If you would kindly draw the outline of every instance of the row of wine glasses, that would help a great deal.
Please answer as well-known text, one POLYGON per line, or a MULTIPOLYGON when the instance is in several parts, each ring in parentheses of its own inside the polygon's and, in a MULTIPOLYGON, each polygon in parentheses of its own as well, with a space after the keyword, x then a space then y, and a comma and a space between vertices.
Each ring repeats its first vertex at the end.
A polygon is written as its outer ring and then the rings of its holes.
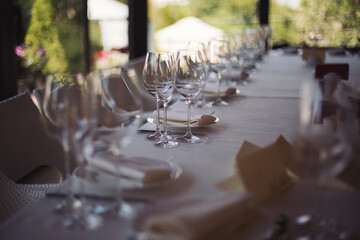
POLYGON ((83 194, 83 184, 80 184, 80 191, 79 197, 75 197, 71 175, 69 155, 70 151, 74 152, 75 158, 81 169, 84 169, 87 163, 86 159, 94 152, 91 143, 96 123, 96 113, 94 107, 94 96, 93 92, 94 88, 93 82, 86 80, 82 74, 67 74, 60 73, 47 76, 43 103, 44 121, 47 132, 53 137, 60 141, 63 147, 65 155, 64 163, 69 185, 67 188, 66 200, 56 206, 56 210, 65 213, 64 225, 72 227, 79 227, 89 229, 96 229, 102 224, 102 218, 90 212, 83 194))
POLYGON ((171 148, 179 146, 179 142, 197 143, 203 141, 204 139, 194 136, 191 132, 190 124, 191 116, 191 101, 201 90, 205 85, 206 72, 205 72, 204 63, 201 52, 197 50, 188 49, 184 50, 180 50, 177 52, 175 57, 173 53, 161 53, 151 52, 147 53, 142 77, 144 87, 157 99, 156 133, 145 137, 149 140, 155 140, 155 145, 164 148, 171 148), (173 95, 175 89, 182 95, 185 97, 188 105, 187 116, 187 131, 184 136, 181 136, 173 138, 168 136, 167 131, 167 107, 173 95), (160 132, 160 116, 159 103, 160 99, 163 103, 164 107, 164 130, 162 135, 160 132))

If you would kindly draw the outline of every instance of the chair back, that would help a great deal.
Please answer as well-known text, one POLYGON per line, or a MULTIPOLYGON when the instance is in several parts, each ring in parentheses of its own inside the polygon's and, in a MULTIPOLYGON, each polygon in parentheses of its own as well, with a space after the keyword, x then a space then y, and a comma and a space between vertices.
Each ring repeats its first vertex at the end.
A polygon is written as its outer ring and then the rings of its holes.
POLYGON ((15 182, 39 167, 48 165, 56 167, 64 177, 64 162, 63 164, 64 154, 61 145, 56 140, 49 137, 46 133, 41 121, 41 115, 38 109, 33 102, 29 93, 25 92, 0 102, 0 170, 10 179, 15 182))
POLYGON ((342 80, 348 80, 349 78, 349 64, 347 63, 322 63, 320 64, 316 64, 315 67, 315 73, 314 75, 315 79, 323 79, 325 75, 332 72, 333 73, 335 73, 340 76, 342 80))

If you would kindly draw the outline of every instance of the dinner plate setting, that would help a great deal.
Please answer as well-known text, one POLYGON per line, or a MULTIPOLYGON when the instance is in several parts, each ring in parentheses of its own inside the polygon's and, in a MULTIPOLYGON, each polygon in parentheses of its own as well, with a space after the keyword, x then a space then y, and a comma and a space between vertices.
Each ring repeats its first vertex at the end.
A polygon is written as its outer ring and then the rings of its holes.
POLYGON ((176 181, 182 174, 182 168, 176 163, 171 160, 162 160, 145 157, 132 157, 116 156, 107 151, 96 153, 96 156, 89 160, 89 164, 86 168, 86 173, 78 168, 74 172, 74 177, 95 187, 107 191, 112 191, 120 187, 122 191, 138 191, 166 186, 176 181), (118 180, 120 184, 116 184, 118 180))

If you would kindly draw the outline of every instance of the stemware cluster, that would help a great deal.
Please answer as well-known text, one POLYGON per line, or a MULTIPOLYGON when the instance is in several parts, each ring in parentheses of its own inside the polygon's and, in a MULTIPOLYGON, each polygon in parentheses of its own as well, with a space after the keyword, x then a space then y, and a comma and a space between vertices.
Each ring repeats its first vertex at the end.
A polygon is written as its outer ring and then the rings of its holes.
MULTIPOLYGON (((85 193, 85 185, 89 178, 89 160, 95 161, 99 152, 105 151, 119 159, 124 158, 122 151, 123 147, 129 143, 131 135, 136 132, 141 121, 142 104, 135 85, 124 76, 121 67, 114 67, 93 72, 87 75, 81 74, 70 74, 60 73, 49 75, 47 78, 42 107, 44 121, 47 132, 61 142, 65 153, 66 178, 69 184, 66 188, 66 200, 55 206, 57 211, 65 214, 64 225, 69 227, 94 230, 100 227, 105 217, 110 216, 125 218, 132 217, 133 213, 131 207, 122 201, 120 175, 115 183, 114 201, 106 204, 92 204, 85 193), (78 166, 73 174, 84 180, 74 182, 72 175, 74 163, 70 161, 70 152, 73 152, 78 166)), ((119 170, 119 161, 113 161, 113 169, 119 170)))
POLYGON ((271 46, 271 34, 269 26, 261 26, 263 27, 247 29, 235 34, 229 35, 206 42, 193 41, 189 42, 186 49, 179 50, 174 53, 166 52, 149 52, 147 53, 142 76, 143 85, 147 91, 156 98, 157 108, 155 120, 156 125, 156 129, 155 133, 145 136, 145 139, 155 141, 155 145, 164 148, 171 148, 179 146, 178 142, 195 143, 205 142, 205 138, 201 138, 193 135, 191 131, 191 106, 195 101, 195 106, 202 107, 228 106, 230 103, 223 99, 223 85, 229 85, 231 81, 235 79, 235 83, 247 84, 247 77, 250 73, 254 73, 259 61, 266 52, 271 46), (187 130, 184 136, 169 136, 167 128, 168 123, 167 118, 167 108, 175 90, 184 97, 187 105, 187 130), (205 94, 203 93, 206 83, 216 86, 215 95, 215 100, 206 103, 205 94), (164 108, 163 112, 159 109, 162 101, 164 108), (162 122, 164 127, 163 133, 161 133, 162 122))
POLYGON ((48 133, 59 140, 63 147, 65 154, 65 162, 66 178, 68 178, 69 184, 67 188, 67 193, 66 200, 55 206, 57 210, 65 213, 66 217, 63 225, 76 227, 80 226, 89 229, 95 229, 101 225, 102 218, 90 212, 86 200, 83 195, 83 184, 80 185, 79 197, 75 197, 72 178, 70 177, 71 171, 70 157, 70 152, 74 152, 75 158, 81 169, 84 169, 87 163, 86 159, 93 154, 92 141, 97 120, 96 119, 95 101, 93 92, 95 88, 94 82, 85 78, 84 74, 71 74, 60 73, 47 76, 43 104, 44 122, 48 133))
POLYGON ((143 85, 156 99, 157 103, 156 130, 154 134, 144 137, 149 140, 155 140, 155 145, 164 148, 170 148, 177 147, 180 141, 184 142, 195 143, 205 140, 192 135, 190 125, 191 114, 190 105, 193 98, 198 95, 201 90, 205 85, 205 72, 204 63, 201 52, 197 50, 186 49, 188 50, 179 50, 176 55, 176 57, 171 53, 159 53, 151 52, 147 53, 143 73, 143 85), (175 89, 182 95, 185 97, 188 105, 188 124, 187 131, 184 136, 175 137, 173 138, 168 136, 167 131, 167 108, 168 104, 172 98, 175 89), (164 109, 163 123, 164 121, 164 130, 162 135, 160 132, 160 128, 161 116, 159 108, 160 99, 163 103, 164 109))

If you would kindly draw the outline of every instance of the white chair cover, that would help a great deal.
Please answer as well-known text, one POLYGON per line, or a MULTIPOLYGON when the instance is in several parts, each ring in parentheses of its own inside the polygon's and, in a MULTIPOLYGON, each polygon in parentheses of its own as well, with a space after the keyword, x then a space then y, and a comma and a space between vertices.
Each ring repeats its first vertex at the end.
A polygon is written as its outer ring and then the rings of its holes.
POLYGON ((0 103, 0 171, 11 180, 15 182, 34 170, 40 166, 48 165, 56 167, 64 177, 64 156, 62 148, 58 141, 49 137, 45 131, 41 121, 41 116, 38 109, 34 104, 28 92, 25 92, 1 102, 0 103))
POLYGON ((123 68, 125 77, 129 79, 131 81, 137 86, 138 90, 141 95, 143 104, 143 107, 144 111, 152 111, 156 109, 156 103, 155 99, 144 87, 142 83, 142 74, 145 61, 145 56, 144 56, 129 61, 123 68))

